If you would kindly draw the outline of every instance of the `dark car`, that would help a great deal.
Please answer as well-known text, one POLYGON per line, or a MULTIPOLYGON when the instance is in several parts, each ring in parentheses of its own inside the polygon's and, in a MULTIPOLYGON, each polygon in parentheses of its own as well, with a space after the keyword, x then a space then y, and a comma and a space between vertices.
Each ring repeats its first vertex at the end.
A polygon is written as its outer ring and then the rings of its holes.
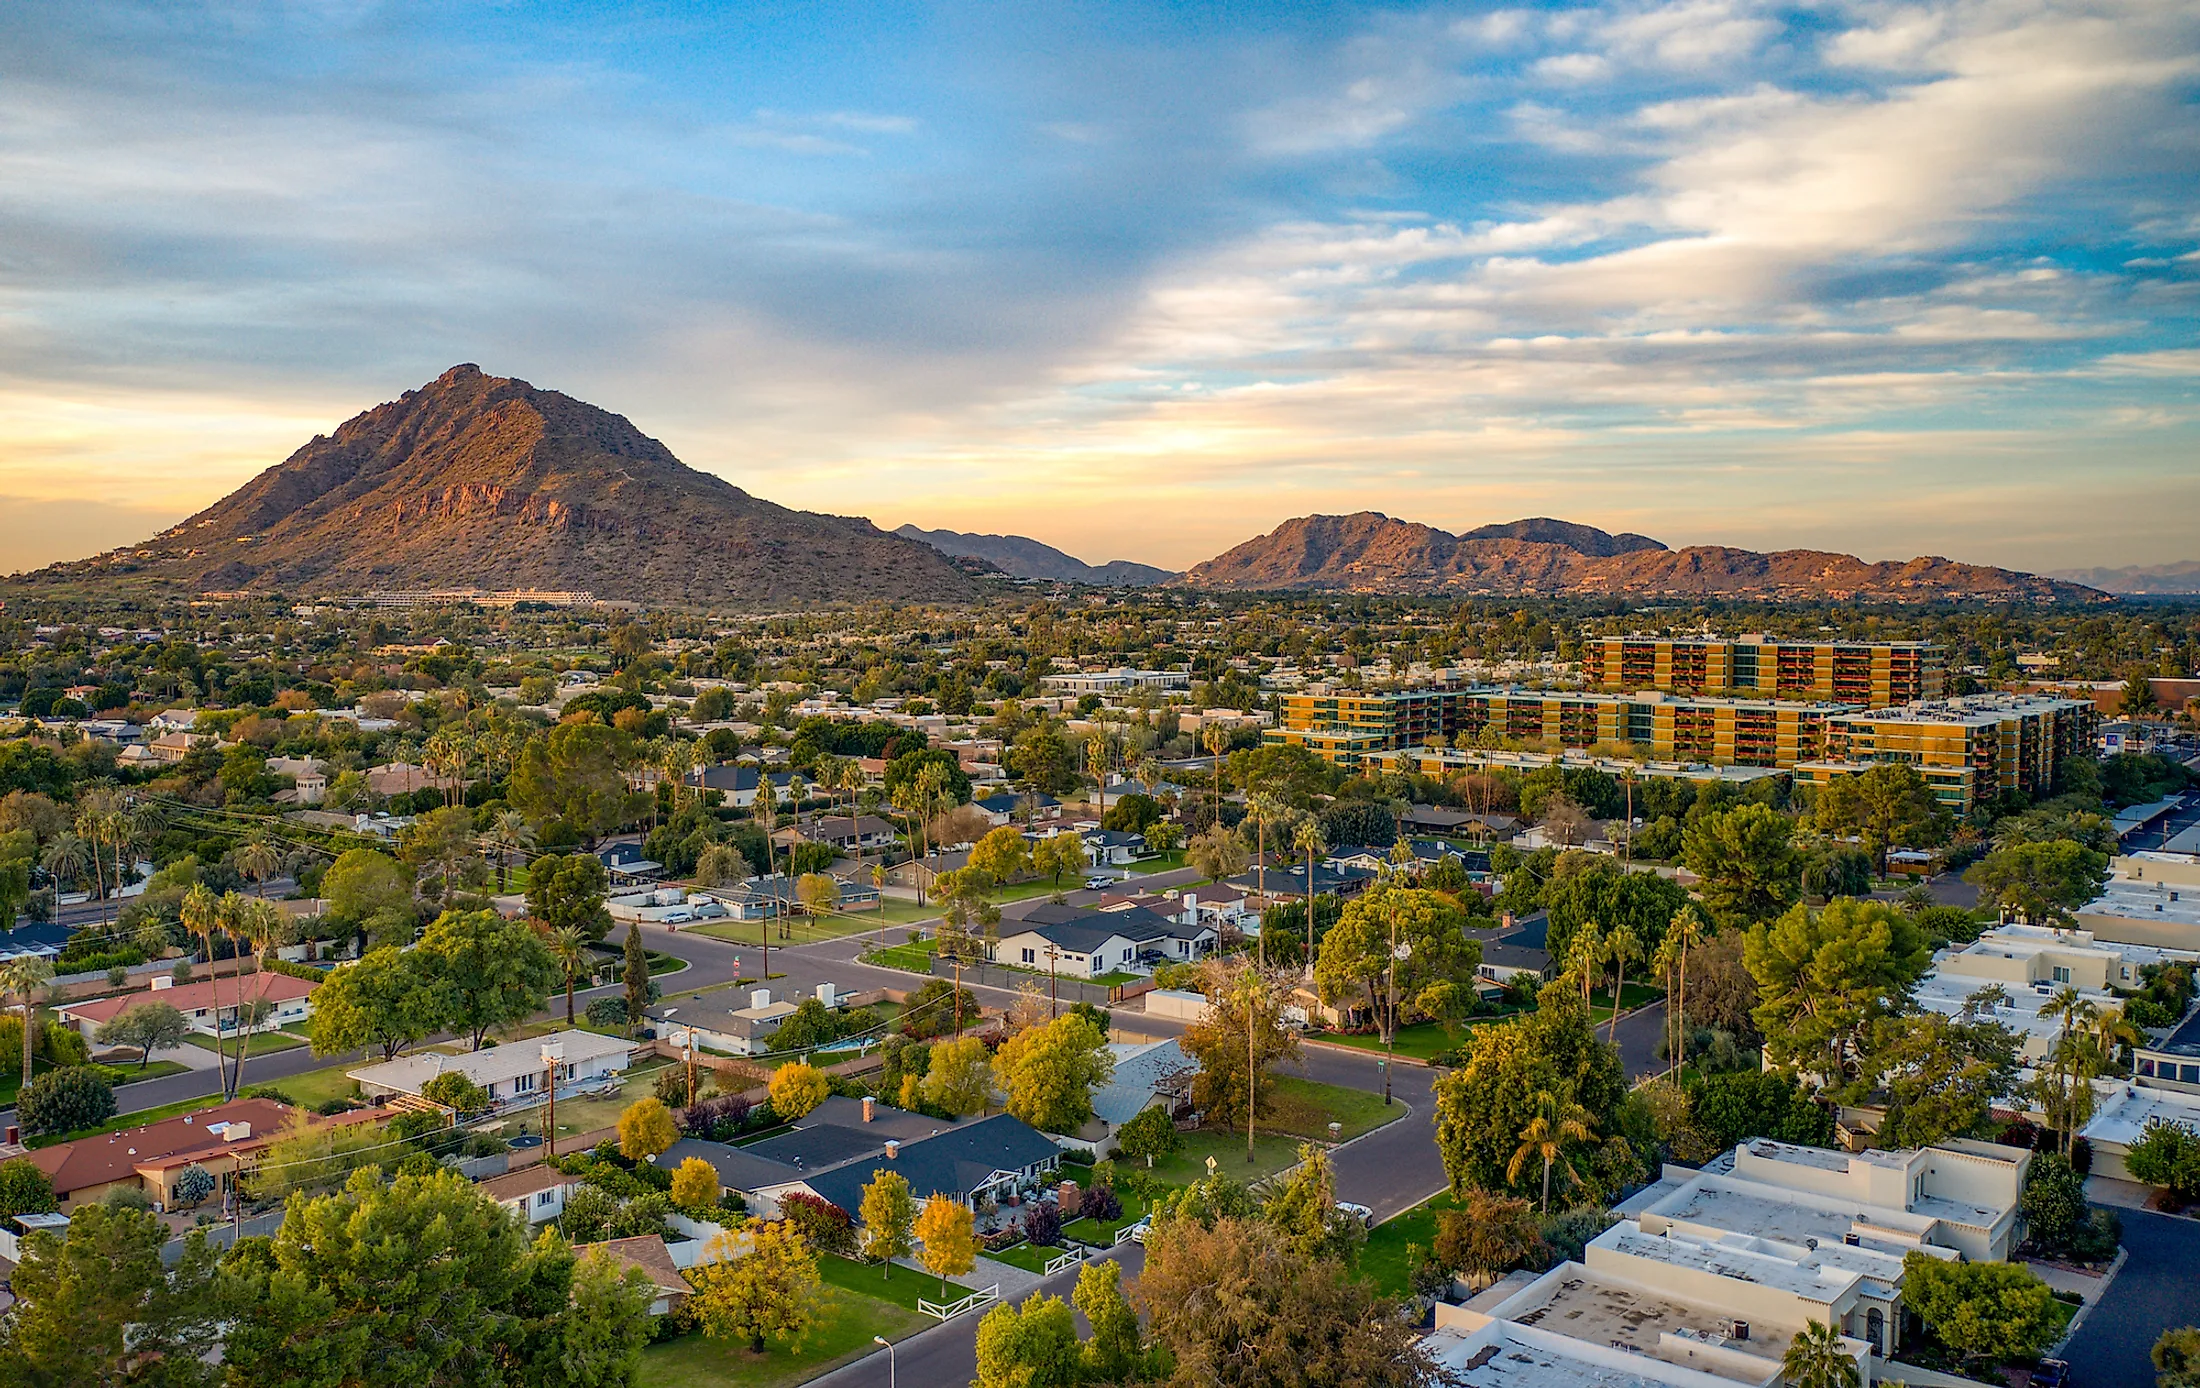
POLYGON ((2042 1359, 2029 1377, 2032 1388, 2065 1388, 2069 1381, 2070 1367, 2067 1361, 2056 1359, 2042 1359))

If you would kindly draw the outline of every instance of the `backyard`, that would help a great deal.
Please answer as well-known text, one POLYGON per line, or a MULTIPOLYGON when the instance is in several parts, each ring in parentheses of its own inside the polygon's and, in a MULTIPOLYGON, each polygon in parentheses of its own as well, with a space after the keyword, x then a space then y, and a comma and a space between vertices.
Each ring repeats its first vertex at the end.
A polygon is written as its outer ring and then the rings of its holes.
POLYGON ((911 1308, 833 1284, 830 1278, 815 1306, 816 1319, 797 1345, 769 1338, 764 1354, 752 1354, 745 1342, 709 1338, 698 1331, 645 1349, 635 1382, 642 1388, 789 1388, 875 1351, 874 1334, 896 1342, 934 1323, 911 1308))

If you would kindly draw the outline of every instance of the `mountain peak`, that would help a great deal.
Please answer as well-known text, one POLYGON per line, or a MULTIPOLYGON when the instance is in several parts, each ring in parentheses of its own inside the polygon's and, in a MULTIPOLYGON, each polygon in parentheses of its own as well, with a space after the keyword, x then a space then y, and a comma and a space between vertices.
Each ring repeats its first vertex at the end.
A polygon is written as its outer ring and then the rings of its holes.
POLYGON ((776 605, 881 599, 962 600, 975 594, 974 582, 928 547, 882 533, 867 521, 791 510, 756 498, 718 477, 689 468, 624 417, 518 379, 493 376, 466 362, 390 402, 365 410, 144 546, 88 562, 216 589, 283 588, 338 595, 381 589, 457 588, 581 590, 659 605, 776 605))
POLYGON ((907 522, 892 533, 929 545, 946 555, 981 559, 1013 577, 1079 582, 1101 586, 1151 586, 1172 576, 1167 570, 1122 559, 1096 565, 1088 564, 1058 549, 1023 536, 963 533, 950 530, 927 530, 907 522))

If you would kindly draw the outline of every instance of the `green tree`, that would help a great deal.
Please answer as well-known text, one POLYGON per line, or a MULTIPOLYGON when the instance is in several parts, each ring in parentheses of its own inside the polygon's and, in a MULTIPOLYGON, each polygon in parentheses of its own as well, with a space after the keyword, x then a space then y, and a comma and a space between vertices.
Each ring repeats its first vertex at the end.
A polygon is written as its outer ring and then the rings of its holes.
POLYGON ((1684 831, 1681 860, 1702 880, 1699 891, 1715 925, 1745 927, 1780 916, 1800 898, 1801 861, 1792 841, 1792 821, 1767 806, 1749 802, 1730 809, 1705 814, 1693 820, 1684 831))
POLYGON ((171 1233, 158 1215, 90 1203, 75 1210, 64 1238, 43 1230, 24 1239, 24 1257, 11 1278, 18 1305, 0 1325, 0 1381, 27 1386, 157 1384, 167 1388, 212 1388, 219 1372, 205 1360, 222 1341, 215 1255, 201 1230, 187 1235, 182 1256, 173 1267, 165 1267, 160 1254, 171 1233))
POLYGON ((680 1136, 670 1111, 664 1103, 652 1095, 637 1100, 622 1111, 617 1123, 619 1149, 622 1156, 635 1161, 653 1158, 670 1149, 680 1136))
POLYGON ((975 1266, 977 1242, 972 1211, 958 1200, 934 1194, 925 1204, 914 1225, 914 1235, 921 1244, 920 1261, 925 1268, 941 1279, 941 1295, 945 1300, 949 1278, 970 1272, 975 1266))
POLYGON ((1760 993, 1752 1018, 1765 1036, 1767 1054, 1776 1064, 1801 1066, 1834 1087, 1857 1079, 1864 1040, 1875 1019, 1899 1011, 1930 958, 1930 947, 1905 915, 1887 904, 1842 898, 1815 912, 1800 904, 1775 921, 1753 926, 1744 939, 1744 959, 1760 993))
POLYGON ((1491 1286, 1501 1275, 1518 1267, 1538 1265, 1547 1253, 1540 1231, 1540 1221, 1532 1205, 1526 1199, 1477 1190, 1469 1194, 1463 1209, 1439 1211, 1437 1234, 1431 1249, 1439 1265, 1447 1272, 1463 1272, 1474 1287, 1491 1286))
POLYGON ((767 1337, 778 1337, 797 1348, 812 1325, 823 1288, 815 1256, 800 1232, 788 1221, 751 1221, 742 1232, 749 1245, 744 1252, 737 1244, 706 1251, 707 1259, 688 1274, 695 1289, 691 1307, 706 1336, 746 1342, 753 1353, 764 1353, 767 1337))
POLYGON ((701 1157, 689 1157, 682 1160, 672 1175, 671 1195, 675 1205, 692 1214, 706 1214, 719 1204, 722 1187, 715 1168, 701 1157))
POLYGON ((989 1310, 979 1325, 976 1338, 977 1372, 972 1388, 1067 1388, 1081 1381, 1082 1359, 1070 1306, 1058 1298, 1035 1291, 1021 1306, 1004 1301, 989 1310))
POLYGON ((333 971, 315 991, 310 1030, 315 1055, 337 1054, 363 1048, 379 1049, 384 1060, 393 1058, 408 1046, 435 1032, 440 1027, 444 1009, 433 978, 422 968, 415 952, 384 945, 333 971))
POLYGON ((1904 1257, 1904 1296, 1906 1304, 1923 1321, 1929 1333, 1968 1364, 2030 1358, 2045 1350, 2059 1330, 2049 1287, 2027 1268, 2009 1263, 1945 1261, 1914 1250, 1904 1257))
POLYGON ((1302 1143, 1299 1149, 1300 1163, 1271 1190, 1261 1215, 1280 1230, 1298 1255, 1309 1260, 1348 1260, 1364 1240, 1365 1230, 1358 1219, 1338 1209, 1334 1173, 1325 1150, 1310 1143, 1302 1143))
POLYGON ((1371 888, 1345 906, 1337 924, 1321 939, 1314 975, 1325 1001, 1364 995, 1386 1042, 1395 1035, 1404 1007, 1429 984, 1472 978, 1481 960, 1480 944, 1464 935, 1464 915, 1449 898, 1429 890, 1387 884, 1371 888))
POLYGON ((976 1037, 938 1042, 932 1049, 928 1067, 921 1080, 921 1092, 925 1104, 951 1117, 959 1118, 988 1109, 993 1098, 991 1058, 982 1040, 976 1037))
POLYGON ((1286 1025, 1283 1013, 1285 995, 1272 979, 1247 963, 1234 967, 1212 962, 1203 966, 1202 987, 1210 999, 1206 1011, 1186 1028, 1179 1045, 1199 1067, 1192 1080, 1192 1102, 1218 1127, 1236 1127, 1246 1124, 1250 1100, 1254 1120, 1265 1116, 1273 1105, 1273 1094, 1262 1082, 1272 1067, 1301 1057, 1298 1035, 1286 1025))
POLYGON ((989 831, 971 850, 968 861, 970 867, 982 872, 997 882, 1008 882, 1032 872, 1034 867, 1032 848, 1020 830, 1012 825, 1003 825, 989 831))
POLYGON ((461 1115, 479 1113, 487 1109, 490 1102, 486 1091, 461 1071, 449 1070, 435 1075, 422 1086, 421 1096, 430 1101, 452 1109, 461 1115))
POLYGON ((1579 1175, 1567 1155, 1567 1143, 1586 1144, 1594 1137, 1591 1114, 1569 1096, 1558 1095, 1546 1090, 1534 1095, 1536 1113, 1520 1131, 1518 1144, 1507 1167, 1506 1180, 1516 1184, 1524 1167, 1534 1160, 1541 1165, 1541 1208, 1547 1212, 1553 1170, 1563 1171, 1571 1182, 1578 1182, 1579 1175))
POLYGON ((997 1084, 1007 1097, 1007 1110, 1042 1132, 1072 1133, 1092 1115, 1091 1094, 1110 1080, 1114 1066, 1104 1033, 1085 1017, 1068 1013, 1043 1026, 1031 1027, 1013 1036, 1000 1048, 995 1063, 997 1084))
POLYGON ((2151 1361, 2157 1371, 2157 1388, 2200 1388, 2200 1328, 2188 1326, 2165 1329, 2157 1339, 2150 1352, 2151 1361))
POLYGON ((2019 1039, 2007 1027, 1993 1021, 1923 1012, 1899 1017, 1881 1017, 1872 1024, 1864 1076, 1851 1089, 1859 1101, 1874 1088, 1884 1089, 1886 1114, 1878 1140, 1888 1147, 1922 1147, 1978 1132, 1988 1123, 1993 1105, 2014 1089, 2020 1064, 2019 1039))
POLYGON ((1031 872, 1047 877, 1058 887, 1065 876, 1078 877, 1087 869, 1088 861, 1082 838, 1075 833, 1056 833, 1040 840, 1031 849, 1031 872))
POLYGON ((358 927, 386 913, 401 912, 409 916, 413 912, 414 882, 412 871, 392 857, 372 849, 360 848, 344 852, 324 873, 320 891, 329 904, 327 915, 337 923, 358 927))
POLYGON ((594 854, 581 853, 569 855, 545 855, 530 865, 526 898, 529 914, 552 932, 567 929, 578 930, 591 942, 605 939, 613 923, 604 905, 609 893, 608 871, 594 854))
POLYGON ((2154 1121, 2149 1124, 2139 1137, 2129 1144, 2125 1160, 2126 1169, 2134 1180, 2167 1190, 2182 1203, 2200 1199, 2200 1139, 2178 1125, 2154 1121))
POLYGON ((1706 1076, 1689 1097, 1691 1121, 1714 1149, 1726 1150, 1747 1139, 1762 1137, 1804 1145, 1829 1146, 1833 1137, 1833 1112, 1804 1093, 1792 1073, 1750 1070, 1706 1076))
POLYGON ((556 966, 540 935, 523 922, 504 919, 494 911, 446 912, 431 924, 413 952, 441 1001, 443 1025, 466 1036, 475 1051, 490 1030, 520 1024, 542 1008, 559 975, 556 966))
POLYGON ((890 1277, 894 1259, 907 1256, 912 1250, 918 1209, 906 1179, 894 1171, 875 1168, 872 1180, 864 1186, 860 1204, 863 1253, 882 1263, 882 1277, 890 1277))
POLYGON ((1165 1157, 1180 1149, 1183 1140, 1165 1107, 1155 1106, 1143 1110, 1118 1130, 1116 1136, 1118 1149, 1126 1158, 1144 1159, 1149 1168, 1155 1158, 1165 1157))
POLYGON ((54 1212, 57 1208, 57 1200, 50 1180, 43 1171, 26 1158, 18 1157, 0 1163, 0 1222, 21 1214, 54 1212))
POLYGON ((1951 822, 1919 771, 1906 763, 1880 762, 1860 775, 1838 777, 1819 789, 1811 818, 1819 833, 1832 837, 1856 836, 1873 858, 1875 875, 1885 877, 1888 851, 1895 846, 1925 847, 1944 842, 1951 822))
POLYGON ((2036 1153, 2027 1171, 2021 1204, 2029 1241, 2052 1257, 2068 1253, 2086 1228, 2089 1217, 2083 1178, 2059 1152, 2036 1153))
POLYGON ((1437 1080, 1437 1139, 1456 1196, 1476 1187, 1496 1190, 1515 1184, 1507 1172, 1522 1141, 1520 1135, 1539 1114, 1538 1093, 1567 1094, 1590 1115, 1590 1126, 1598 1132, 1617 1133, 1613 1118, 1628 1090, 1616 1050, 1595 1040, 1579 991, 1562 981, 1544 986, 1536 1010, 1501 1023, 1476 1026, 1469 1034, 1459 1065, 1437 1080))
POLYGON ((12 997, 22 1010, 21 1031, 22 1049, 21 1086, 27 1086, 32 1082, 33 1056, 37 1029, 35 1013, 38 994, 55 975, 52 965, 36 955, 20 954, 0 961, 0 991, 12 997))
POLYGON ((511 803, 539 822, 562 818, 586 835, 596 836, 616 828, 622 816, 628 789, 623 767, 632 754, 630 737, 605 723, 585 720, 560 724, 546 735, 528 740, 509 779, 508 796, 511 803))
POLYGON ((1793 1339, 1783 1357, 1781 1368, 1785 1382, 1795 1388, 1858 1388, 1862 1381, 1857 1362, 1844 1347, 1842 1335, 1829 1322, 1809 1321, 1793 1339))
POLYGON ((39 1135, 70 1132, 98 1126, 116 1113, 114 1091, 93 1067, 74 1066, 42 1072, 20 1089, 17 1101, 17 1119, 26 1134, 39 1135))
POLYGON ((805 1062, 795 1061, 778 1066, 767 1085, 774 1112, 786 1121, 798 1120, 817 1108, 830 1094, 830 1083, 823 1072, 805 1062))
POLYGON ((1964 874, 1965 881, 1980 888, 1982 900, 2020 917, 2029 924, 2045 926, 2072 923, 2075 911, 2097 898, 2109 877, 2109 856, 2068 838, 2047 841, 2018 843, 1994 850, 1964 874))
POLYGON ((99 1028, 97 1038, 100 1044, 126 1046, 141 1050, 140 1069, 146 1068, 154 1049, 176 1049, 185 1044, 190 1032, 189 1023, 178 1009, 164 1002, 145 1002, 131 1006, 99 1028))
POLYGON ((1092 1336, 1082 1347, 1081 1354, 1086 1380, 1095 1383, 1120 1383, 1144 1377, 1145 1351, 1139 1318, 1121 1289, 1121 1264, 1111 1259, 1084 1263, 1071 1300, 1093 1330, 1092 1336))
POLYGON ((564 927, 548 932, 543 941, 564 984, 567 1026, 575 1025, 575 991, 578 980, 592 969, 594 957, 586 934, 577 927, 564 927))

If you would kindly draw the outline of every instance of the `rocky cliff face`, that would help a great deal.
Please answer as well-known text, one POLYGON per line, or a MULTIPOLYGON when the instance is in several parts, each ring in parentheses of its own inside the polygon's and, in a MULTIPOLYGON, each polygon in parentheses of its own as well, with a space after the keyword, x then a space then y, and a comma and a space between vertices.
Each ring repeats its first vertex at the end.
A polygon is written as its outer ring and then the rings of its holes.
POLYGON ((1901 563, 1868 563, 1848 555, 1806 550, 1763 553, 1716 545, 1671 550, 1655 540, 1546 519, 1491 526, 1459 535, 1369 512, 1299 518, 1187 571, 1176 582, 1187 587, 1245 591, 1298 589, 1405 594, 1708 596, 1750 599, 2089 601, 2104 598, 2093 589, 2014 571, 1926 556, 1901 563))
POLYGON ((867 600, 958 601, 976 596, 977 583, 930 547, 879 531, 869 521, 785 509, 685 465, 626 419, 556 392, 463 365, 309 443, 223 500, 133 550, 56 568, 48 573, 135 572, 207 589, 279 589, 306 594, 348 594, 379 588, 586 589, 602 597, 673 606, 769 606, 867 600))

